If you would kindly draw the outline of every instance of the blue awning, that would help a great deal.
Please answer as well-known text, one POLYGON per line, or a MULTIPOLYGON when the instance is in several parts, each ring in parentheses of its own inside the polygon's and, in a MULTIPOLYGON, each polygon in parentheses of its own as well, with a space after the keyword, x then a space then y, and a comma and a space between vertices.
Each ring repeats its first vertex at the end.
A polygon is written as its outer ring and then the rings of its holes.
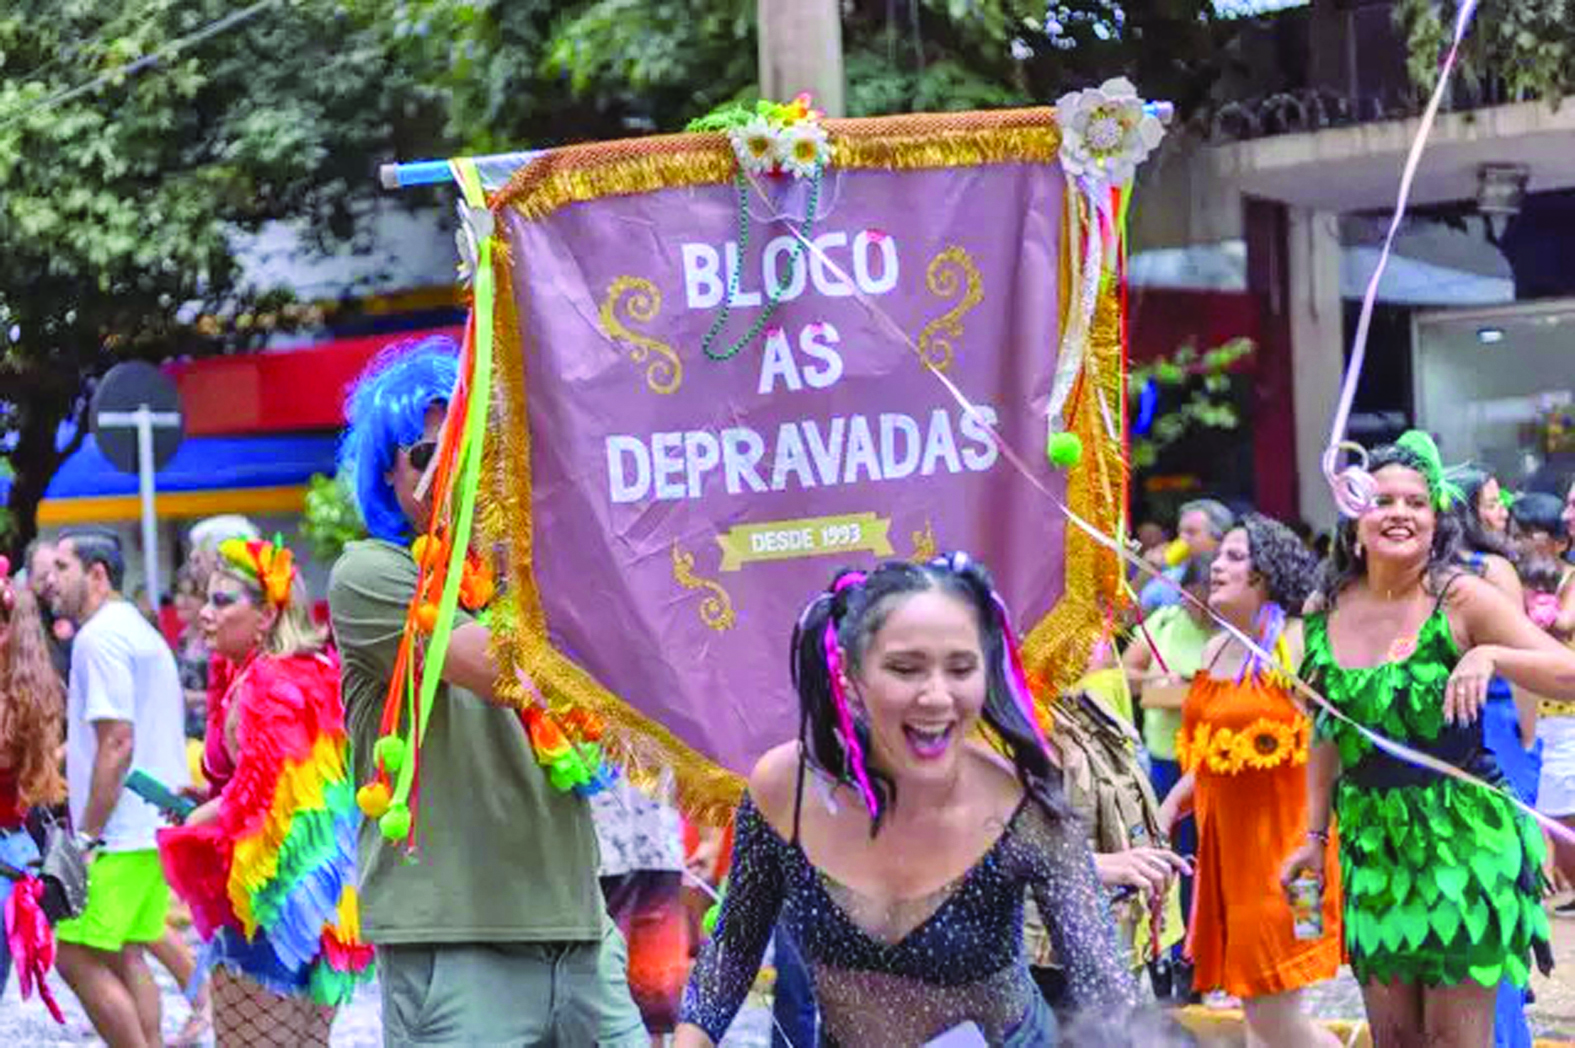
MULTIPOLYGON (((227 489, 293 486, 305 483, 314 473, 334 474, 338 436, 334 433, 291 433, 238 436, 188 437, 167 465, 155 475, 160 492, 192 492, 227 489)), ((118 470, 101 452, 90 434, 81 447, 59 469, 47 489, 46 499, 137 495, 138 477, 118 470)))

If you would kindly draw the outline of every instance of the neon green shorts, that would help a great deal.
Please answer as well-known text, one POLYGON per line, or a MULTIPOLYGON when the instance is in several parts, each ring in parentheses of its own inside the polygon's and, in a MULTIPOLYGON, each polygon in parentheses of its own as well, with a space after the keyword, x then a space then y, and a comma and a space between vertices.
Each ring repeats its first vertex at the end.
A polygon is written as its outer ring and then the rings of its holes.
POLYGON ((135 851, 100 853, 93 858, 89 873, 89 887, 87 903, 82 916, 59 923, 55 929, 57 940, 115 953, 129 943, 152 943, 163 937, 170 897, 156 849, 135 851))

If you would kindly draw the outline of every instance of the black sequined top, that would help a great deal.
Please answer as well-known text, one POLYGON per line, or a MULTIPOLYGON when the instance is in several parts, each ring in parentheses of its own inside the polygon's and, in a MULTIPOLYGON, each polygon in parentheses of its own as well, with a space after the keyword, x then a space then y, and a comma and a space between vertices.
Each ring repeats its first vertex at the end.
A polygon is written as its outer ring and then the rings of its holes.
POLYGON ((917 1046, 968 1020, 978 1024, 992 1045, 1001 1043, 1027 1016, 1038 990, 1029 976, 1023 948, 1024 888, 1031 890, 1048 926, 1057 957, 1064 958, 1072 1007, 1131 1007, 1136 989, 1121 957, 1107 899, 1098 881, 1084 832, 1073 823, 1055 823, 1038 802, 1023 801, 990 851, 960 878, 931 895, 890 906, 873 903, 812 867, 801 847, 781 838, 746 795, 738 809, 730 880, 715 936, 703 949, 684 995, 680 1021, 696 1024, 718 1042, 747 996, 779 916, 796 936, 813 971, 826 1039, 842 1048, 917 1046))

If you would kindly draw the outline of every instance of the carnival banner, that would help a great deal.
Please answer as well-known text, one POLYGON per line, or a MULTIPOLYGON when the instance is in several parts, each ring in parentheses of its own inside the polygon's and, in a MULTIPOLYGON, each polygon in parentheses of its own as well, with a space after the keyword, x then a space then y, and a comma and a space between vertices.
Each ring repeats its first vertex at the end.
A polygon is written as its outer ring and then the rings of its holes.
POLYGON ((1066 178, 1059 159, 1062 136, 1050 109, 992 113, 824 122, 795 167, 790 119, 779 158, 751 165, 747 133, 683 135, 561 149, 531 160, 488 203, 496 231, 495 383, 478 516, 485 536, 505 550, 509 619, 494 622, 501 658, 521 704, 587 708, 605 722, 608 748, 636 769, 675 768, 690 806, 728 804, 763 751, 797 735, 798 711, 788 672, 788 639, 803 608, 841 568, 964 548, 989 565, 1020 624, 1035 626, 1026 649, 1032 671, 1063 682, 1076 678, 1120 585, 1114 556, 1074 534, 1000 447, 1030 449, 1035 480, 1112 533, 1122 512, 1119 290, 1108 258, 1089 273, 1083 242, 1101 238, 1100 210, 1066 178), (1058 470, 1043 456, 1049 416, 1085 448, 1058 470), (1066 326, 1082 324, 1077 346, 1068 350, 1066 326), (1078 591, 1054 616, 1072 574, 1078 591))

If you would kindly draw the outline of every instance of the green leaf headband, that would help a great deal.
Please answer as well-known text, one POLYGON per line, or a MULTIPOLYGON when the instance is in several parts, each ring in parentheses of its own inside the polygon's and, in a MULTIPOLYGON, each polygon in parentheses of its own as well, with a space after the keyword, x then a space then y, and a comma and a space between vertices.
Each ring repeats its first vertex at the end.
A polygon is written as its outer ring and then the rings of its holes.
POLYGON ((1459 484, 1449 477, 1436 444, 1431 436, 1423 431, 1413 429, 1406 432, 1396 442, 1396 446, 1405 449, 1421 460, 1423 474, 1426 478, 1437 509, 1446 512, 1458 502, 1464 502, 1464 493, 1459 484))

